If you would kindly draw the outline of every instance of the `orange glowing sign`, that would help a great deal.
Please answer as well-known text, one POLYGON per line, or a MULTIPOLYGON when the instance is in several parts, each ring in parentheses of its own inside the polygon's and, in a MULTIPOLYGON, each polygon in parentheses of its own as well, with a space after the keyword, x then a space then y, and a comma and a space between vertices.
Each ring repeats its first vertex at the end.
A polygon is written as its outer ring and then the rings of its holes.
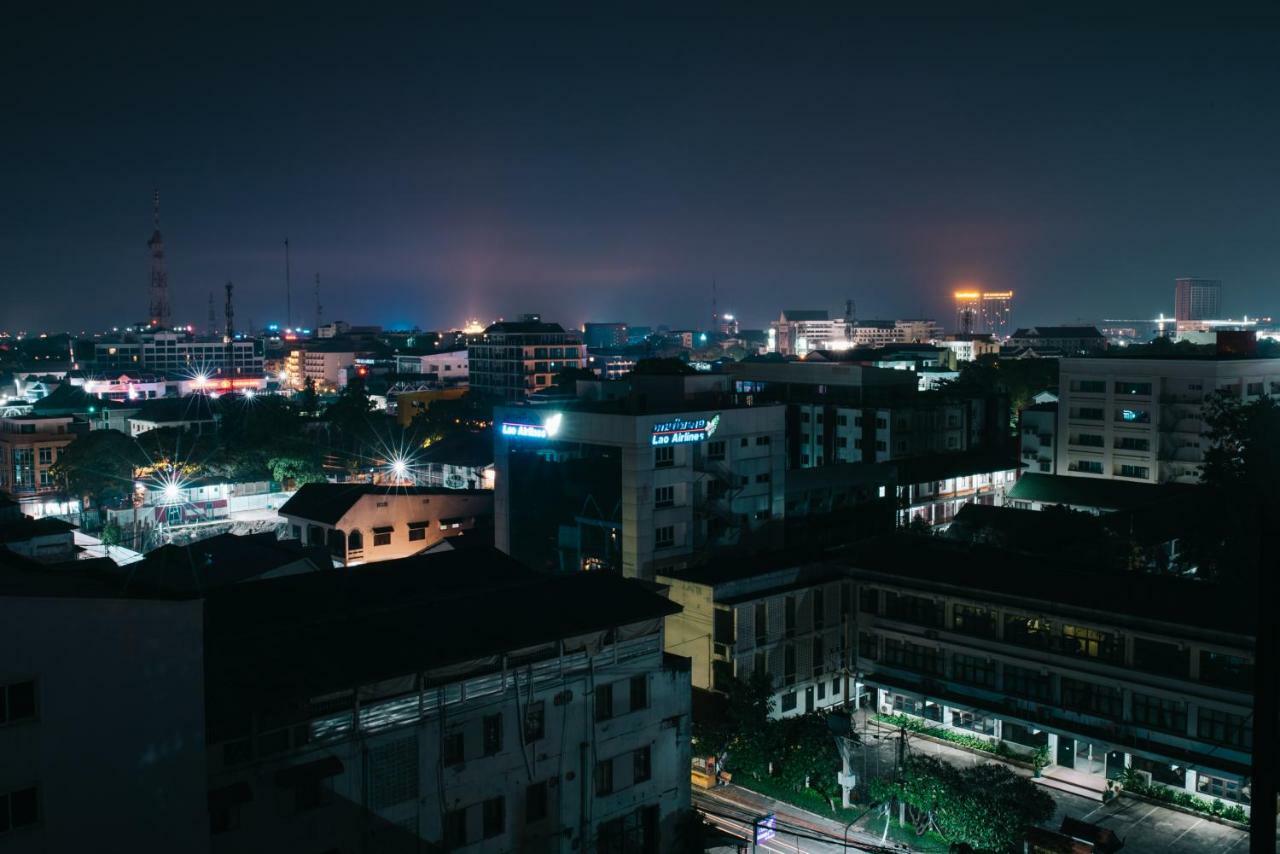
POLYGON ((974 291, 956 291, 954 294, 954 298, 958 300, 972 300, 979 299, 981 296, 980 292, 974 291))

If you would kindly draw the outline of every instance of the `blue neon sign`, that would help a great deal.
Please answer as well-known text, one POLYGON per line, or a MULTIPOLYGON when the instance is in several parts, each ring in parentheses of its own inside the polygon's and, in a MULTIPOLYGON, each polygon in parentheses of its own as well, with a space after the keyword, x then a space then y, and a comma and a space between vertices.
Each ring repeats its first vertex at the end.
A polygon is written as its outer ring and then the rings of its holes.
POLYGON ((717 414, 709 418, 696 418, 692 419, 678 418, 655 424, 652 429, 651 438, 651 446, 661 446, 705 441, 716 432, 721 415, 717 414))
POLYGON ((771 813, 766 815, 758 817, 753 824, 753 843, 757 845, 761 844, 773 838, 776 834, 776 814, 771 813))
POLYGON ((500 426, 501 435, 511 437, 545 439, 553 437, 558 433, 562 423, 563 417, 562 413, 553 413, 545 418, 541 423, 536 424, 516 422, 503 422, 500 426))

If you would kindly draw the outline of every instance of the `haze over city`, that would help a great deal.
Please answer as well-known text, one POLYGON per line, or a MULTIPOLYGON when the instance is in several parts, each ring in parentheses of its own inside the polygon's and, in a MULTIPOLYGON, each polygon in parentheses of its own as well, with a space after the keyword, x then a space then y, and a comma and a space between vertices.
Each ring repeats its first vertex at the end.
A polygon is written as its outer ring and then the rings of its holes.
POLYGON ((235 281, 243 319, 283 322, 284 238, 290 238, 295 286, 308 287, 318 272, 328 317, 429 329, 537 309, 568 324, 615 318, 689 324, 709 317, 711 282, 718 282, 721 306, 757 328, 776 316, 779 291, 834 310, 853 297, 862 316, 945 316, 955 284, 1017 289, 1019 319, 1044 323, 1167 313, 1174 277, 1199 274, 1227 282, 1226 313, 1271 312, 1279 268, 1280 120, 1271 108, 1280 80, 1275 19, 1200 20, 1145 16, 767 15, 755 11, 616 17, 482 13, 431 6, 403 20, 264 12, 216 19, 153 11, 103 39, 101 13, 20 14, 5 65, 0 291, 57 296, 5 305, 6 328, 76 329, 135 322, 145 309, 152 190, 160 189, 175 321, 201 323, 209 293, 235 281))

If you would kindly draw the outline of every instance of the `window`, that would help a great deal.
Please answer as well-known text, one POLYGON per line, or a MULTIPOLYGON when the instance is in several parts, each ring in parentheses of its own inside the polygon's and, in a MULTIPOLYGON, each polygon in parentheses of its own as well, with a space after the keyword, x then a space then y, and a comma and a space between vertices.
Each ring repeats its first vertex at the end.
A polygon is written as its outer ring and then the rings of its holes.
POLYGON ((812 677, 816 679, 822 674, 825 668, 825 651, 823 638, 819 635, 812 638, 811 658, 812 672, 812 677))
POLYGON ((1197 789, 1200 794, 1221 799, 1247 803, 1250 799, 1243 794, 1240 781, 1207 775, 1200 771, 1197 775, 1197 789))
POLYGON ((651 747, 647 745, 633 751, 632 755, 633 761, 633 774, 632 783, 636 784, 647 781, 651 779, 651 747))
POLYGON ((348 551, 351 552, 361 551, 363 548, 363 538, 360 530, 352 530, 348 536, 348 551))
POLYGON ((595 706, 594 716, 596 721, 605 721, 613 718, 613 694, 612 685, 600 685, 595 687, 595 706))
POLYGON ((1150 441, 1147 439, 1136 438, 1135 437, 1117 437, 1115 444, 1116 449, 1146 452, 1150 450, 1150 441))
POLYGON ((801 423, 809 423, 811 419, 811 414, 807 411, 801 412, 801 423))
POLYGON ((1124 408, 1116 410, 1115 420, 1119 422, 1132 423, 1150 423, 1150 414, 1148 410, 1137 408, 1124 408))
POLYGON ((758 446, 765 446, 769 445, 771 440, 767 434, 762 436, 757 436, 754 443, 758 446))
POLYGON ((885 598, 884 615, 893 619, 929 627, 939 627, 943 626, 944 606, 942 602, 925 597, 889 592, 885 598))
POLYGON ((426 531, 430 524, 427 520, 420 522, 411 522, 408 526, 409 532, 408 536, 410 541, 424 541, 426 538, 426 531))
POLYGON ((0 686, 0 725, 36 719, 36 700, 35 681, 28 680, 14 683, 4 686, 0 686))
POLYGON ((1072 418, 1079 420, 1096 421, 1100 421, 1104 420, 1105 412, 1103 408, 1089 407, 1080 407, 1072 410, 1070 414, 1072 418))
POLYGON ((41 465, 51 465, 53 461, 53 449, 49 447, 40 447, 38 450, 38 460, 41 465))
POLYGON ((36 825, 39 820, 39 802, 37 789, 32 787, 0 794, 0 834, 10 830, 15 830, 36 825))
POLYGON ((1103 469, 1101 461, 1089 460, 1076 460, 1069 463, 1068 470, 1074 472, 1079 472, 1095 474, 1103 474, 1103 469))
POLYGON ((708 460, 715 461, 724 461, 726 453, 726 443, 722 440, 709 442, 706 447, 706 456, 708 460))
POLYGON ((1176 644, 1165 643, 1136 636, 1133 641, 1133 666, 1137 669, 1152 673, 1187 679, 1189 667, 1189 655, 1185 649, 1180 650, 1176 644))
POLYGON ((794 596, 787 596, 785 599, 784 624, 784 635, 789 638, 794 636, 796 629, 796 600, 794 596))
POLYGON ((879 660, 878 636, 867 632, 859 632, 858 639, 858 655, 873 661, 879 660))
POLYGON ((503 725, 502 713, 485 716, 483 720, 483 733, 484 755, 488 756, 496 754, 502 749, 503 739, 503 725))
POLYGON ((595 770, 595 793, 597 797, 611 794, 614 790, 613 771, 613 759, 608 759, 596 763, 595 770))
POLYGON ((389 527, 377 527, 373 529, 373 543, 375 547, 380 546, 385 546, 390 545, 392 532, 393 528, 389 527))
POLYGON ((825 699, 826 695, 826 681, 820 681, 816 683, 817 699, 820 701, 825 699))
POLYGON ((983 658, 960 654, 954 654, 952 660, 952 677, 957 681, 976 686, 990 688, 995 686, 995 664, 983 658))
POLYGON ((797 706, 797 696, 796 692, 792 691, 783 694, 781 698, 781 711, 786 712, 795 710, 797 706))
POLYGON ((859 590, 859 610, 864 613, 875 614, 880 614, 879 599, 879 590, 869 587, 861 587, 859 590))
POLYGON ((824 591, 820 588, 814 590, 813 594, 812 603, 813 626, 815 630, 820 630, 824 628, 825 618, 825 602, 824 591))
POLYGON ((847 438, 842 436, 836 437, 835 443, 837 448, 847 448, 847 438))
POLYGON ((1116 635, 1099 630, 1080 626, 1063 625, 1064 653, 1118 663, 1123 663, 1124 653, 1123 639, 1116 635))
POLYGON ((526 709, 523 732, 525 743, 531 743, 542 739, 545 735, 545 701, 532 702, 526 709))
POLYGON ((655 548, 667 548, 674 547, 675 541, 674 526, 661 526, 655 529, 655 548))
POLYGON ((956 604, 953 609, 953 629, 958 632, 974 636, 991 638, 997 636, 997 623, 995 613, 985 608, 956 604))
POLYGON ((630 711, 634 712, 640 710, 648 708, 649 704, 647 685, 647 675, 639 674, 630 678, 630 711))
POLYGON ((796 656, 794 644, 786 644, 784 651, 784 685, 791 685, 796 683, 796 656))
POLYGON ((670 446, 657 447, 654 451, 654 462, 655 468, 673 467, 674 463, 674 448, 670 446))
POLYGON ((832 679, 831 684, 831 692, 834 699, 840 695, 840 679, 838 677, 832 679))
POLYGON ((1071 383, 1071 390, 1086 393, 1105 393, 1106 389, 1106 382, 1102 380, 1073 380, 1071 383))
POLYGON ((837 426, 847 426, 848 422, 848 416, 840 413, 837 417, 837 426))
POLYGON ((465 741, 463 732, 459 730, 447 734, 445 738, 443 761, 446 766, 453 766, 463 763, 465 759, 465 741))
POLYGON ((1061 681, 1062 703, 1064 707, 1104 717, 1119 719, 1123 713, 1121 691, 1117 688, 1065 677, 1061 681))
POLYGON ((1123 464, 1118 467, 1117 474, 1122 477, 1141 479, 1149 479, 1149 468, 1144 466, 1140 466, 1128 464, 1123 464))
POLYGON ((768 640, 767 604, 763 602, 754 605, 753 623, 755 644, 757 647, 765 645, 768 640))
POLYGON ((1133 722, 1155 729, 1177 734, 1185 735, 1187 731, 1187 713, 1185 704, 1176 700, 1145 695, 1134 692, 1132 696, 1131 712, 1133 722))
POLYGON ((1004 639, 1011 643, 1035 648, 1046 649, 1051 645, 1053 633, 1053 623, 1042 618, 1013 614, 1006 614, 1004 625, 1004 639))
POLYGON ((483 835, 486 840, 500 835, 505 831, 505 799, 502 795, 485 801, 482 808, 483 820, 483 835))
POLYGON ((1253 664, 1242 657, 1202 650, 1200 654, 1200 680, 1207 683, 1244 691, 1251 691, 1253 680, 1253 664))
POLYGON ((1121 382, 1119 381, 1115 383, 1115 393, 1118 395, 1137 395, 1150 396, 1152 392, 1152 384, 1139 382, 1121 382))
POLYGON ((1086 447, 1094 447, 1101 448, 1105 446, 1105 439, 1103 435, 1097 434, 1086 434, 1082 433, 1074 436, 1070 439, 1070 444, 1086 447))
POLYGON ((942 675, 942 658, 936 648, 923 646, 895 638, 885 638, 884 643, 883 662, 923 674, 942 675))
POLYGON ((1050 678, 1039 671, 1005 664, 1003 668, 1003 690, 1008 694, 1033 700, 1046 701, 1052 700, 1052 689, 1050 678))
POLYGON ((744 436, 740 438, 740 447, 748 447, 749 443, 748 437, 744 436))
POLYGON ((546 781, 530 784, 526 789, 525 808, 525 824, 533 823, 545 819, 548 813, 548 790, 546 781))
POLYGON ((670 507, 674 505, 674 486, 661 486, 655 488, 654 495, 654 501, 655 507, 659 508, 670 507))
POLYGON ((1219 744, 1252 749, 1252 729, 1248 720, 1244 717, 1219 710, 1202 706, 1198 709, 1197 722, 1197 733, 1199 737, 1219 744))
POLYGON ((760 473, 755 476, 755 483, 759 484, 762 483, 766 483, 770 482, 770 473, 766 472, 764 473, 760 473))
POLYGON ((1261 382, 1254 382, 1252 383, 1248 383, 1246 387, 1246 394, 1249 396, 1260 396, 1264 394, 1264 384, 1261 382))

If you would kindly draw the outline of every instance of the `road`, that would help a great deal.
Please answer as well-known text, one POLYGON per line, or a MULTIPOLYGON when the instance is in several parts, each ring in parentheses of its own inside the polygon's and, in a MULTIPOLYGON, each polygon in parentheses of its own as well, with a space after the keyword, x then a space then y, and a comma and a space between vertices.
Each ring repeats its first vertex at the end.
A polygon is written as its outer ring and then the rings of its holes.
POLYGON ((721 786, 711 791, 695 789, 693 796, 694 805, 708 822, 722 831, 745 840, 750 840, 753 818, 773 812, 777 818, 777 832, 773 838, 758 845, 756 850, 778 854, 840 854, 844 852, 873 852, 879 854, 911 850, 891 844, 881 846, 879 837, 854 829, 849 831, 847 848, 845 841, 845 827, 838 822, 816 815, 737 786, 721 786))

